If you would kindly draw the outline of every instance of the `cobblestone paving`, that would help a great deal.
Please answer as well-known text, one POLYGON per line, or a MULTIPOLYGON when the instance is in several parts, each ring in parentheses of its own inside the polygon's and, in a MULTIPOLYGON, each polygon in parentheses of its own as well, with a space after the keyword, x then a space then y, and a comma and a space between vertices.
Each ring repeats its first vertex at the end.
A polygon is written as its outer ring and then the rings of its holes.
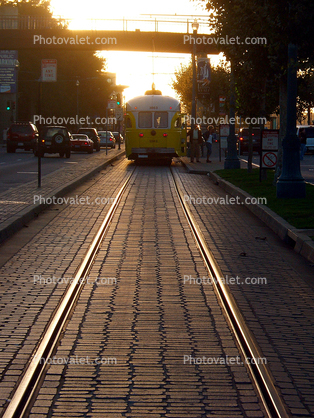
POLYGON ((34 201, 34 195, 40 195, 44 197, 48 196, 57 189, 71 181, 76 180, 79 176, 88 172, 94 168, 103 164, 106 160, 122 151, 117 150, 110 150, 107 157, 103 152, 95 153, 91 156, 87 156, 84 160, 79 163, 73 163, 69 160, 64 168, 61 168, 47 175, 42 177, 42 186, 39 190, 37 186, 38 185, 37 180, 32 181, 20 186, 12 188, 4 192, 0 193, 0 225, 9 219, 29 205, 33 205, 34 201))
POLYGON ((205 293, 201 287, 184 283, 184 275, 189 273, 197 277, 206 275, 204 265, 173 190, 172 178, 167 168, 139 167, 135 178, 128 187, 91 271, 71 320, 68 325, 60 345, 55 354, 43 385, 31 412, 30 417, 69 417, 190 418, 213 417, 220 418, 243 417, 264 417, 263 412, 244 365, 240 362, 226 362, 227 356, 242 360, 212 288, 208 286, 205 293), (205 357, 206 361, 195 360, 205 357))
MULTIPOLYGON (((39 233, 0 269, 0 329, 1 333, 0 342, 0 412, 6 403, 28 360, 53 311, 58 304, 67 285, 65 278, 69 279, 73 276, 81 258, 85 253, 94 235, 98 229, 110 205, 97 205, 91 206, 85 205, 56 205, 50 210, 59 210, 60 214, 55 218, 39 233)), ((90 180, 85 192, 80 195, 84 197, 89 196, 91 201, 98 197, 115 197, 115 193, 119 190, 128 173, 128 163, 125 161, 120 164, 106 169, 94 179, 90 180)))
MULTIPOLYGON (((292 249, 287 248, 267 227, 246 209, 238 205, 204 204, 194 204, 192 199, 190 206, 202 230, 207 242, 220 266, 225 278, 239 276, 241 284, 229 286, 238 304, 267 359, 267 363, 294 418, 314 416, 314 322, 313 311, 314 307, 313 288, 306 282, 314 279, 314 271, 302 257, 295 254, 292 249), (267 278, 267 284, 258 284, 242 283, 248 278, 267 278)), ((178 169, 185 195, 194 198, 222 197, 227 195, 205 176, 189 175, 178 169)))

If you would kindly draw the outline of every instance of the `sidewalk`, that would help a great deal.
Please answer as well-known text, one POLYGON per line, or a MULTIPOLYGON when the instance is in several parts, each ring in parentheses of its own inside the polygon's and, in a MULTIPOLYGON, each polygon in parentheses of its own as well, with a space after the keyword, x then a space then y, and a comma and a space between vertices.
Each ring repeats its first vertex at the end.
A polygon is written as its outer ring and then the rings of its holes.
MULTIPOLYGON (((270 228, 284 241, 290 244, 295 249, 293 250, 305 257, 309 262, 314 263, 314 241, 309 237, 314 235, 314 230, 303 230, 297 229, 264 205, 256 204, 257 205, 246 204, 245 199, 250 196, 250 195, 214 173, 217 170, 224 169, 224 155, 221 156, 221 161, 219 161, 218 150, 218 144, 213 144, 213 153, 210 158, 211 163, 206 163, 206 157, 201 157, 199 162, 190 163, 190 157, 179 157, 182 163, 190 174, 197 174, 208 175, 213 182, 221 187, 229 194, 234 197, 239 196, 244 205, 270 228)), ((240 159, 241 168, 246 168, 247 165, 245 161, 240 159)))
POLYGON ((107 157, 104 152, 94 153, 93 157, 85 160, 79 164, 70 164, 47 175, 42 178, 42 188, 37 188, 37 180, 32 181, 1 193, 0 194, 0 243, 4 241, 22 228, 25 224, 35 217, 49 205, 45 204, 34 203, 34 195, 40 195, 46 199, 55 196, 56 198, 63 196, 100 170, 125 154, 124 147, 122 143, 121 150, 115 149, 109 150, 107 157))

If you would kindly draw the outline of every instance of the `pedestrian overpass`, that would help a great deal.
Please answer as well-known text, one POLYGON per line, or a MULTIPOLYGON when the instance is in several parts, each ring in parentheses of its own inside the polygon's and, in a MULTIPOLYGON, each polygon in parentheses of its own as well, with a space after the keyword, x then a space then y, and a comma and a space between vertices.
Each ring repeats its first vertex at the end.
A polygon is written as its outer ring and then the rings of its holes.
POLYGON ((23 49, 34 50, 60 49, 67 50, 85 50, 98 51, 102 50, 113 51, 136 51, 170 53, 192 53, 194 43, 195 45, 195 52, 207 54, 218 54, 221 50, 216 38, 210 35, 207 21, 203 19, 198 22, 200 26, 197 34, 192 33, 192 24, 194 19, 178 20, 145 18, 136 20, 126 19, 97 19, 77 21, 68 19, 57 19, 29 16, 0 16, 0 50, 19 50, 23 49), (169 26, 175 30, 169 32, 169 26))

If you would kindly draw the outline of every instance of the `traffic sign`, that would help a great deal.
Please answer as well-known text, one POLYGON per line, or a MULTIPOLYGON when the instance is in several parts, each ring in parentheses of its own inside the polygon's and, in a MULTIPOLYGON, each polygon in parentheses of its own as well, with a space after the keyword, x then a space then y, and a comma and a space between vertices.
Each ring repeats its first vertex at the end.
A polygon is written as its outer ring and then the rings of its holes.
POLYGON ((116 101, 114 100, 108 100, 108 109, 115 109, 116 107, 116 101))
POLYGON ((279 136, 279 130, 275 130, 271 129, 273 130, 263 130, 262 133, 262 150, 273 150, 277 151, 278 150, 279 136))
POLYGON ((278 156, 279 136, 279 130, 273 129, 262 129, 261 134, 260 160, 260 169, 259 178, 262 182, 262 177, 266 178, 266 169, 272 169, 276 168, 278 156), (263 177, 262 172, 264 175, 263 177))
POLYGON ((57 80, 57 60, 55 59, 42 59, 41 64, 41 81, 44 82, 56 82, 57 80))
POLYGON ((262 163, 261 168, 275 168, 275 167, 277 163, 277 151, 273 152, 269 151, 264 151, 266 152, 262 152, 262 163))
POLYGON ((123 114, 124 116, 123 108, 117 108, 115 113, 117 121, 123 121, 123 114))

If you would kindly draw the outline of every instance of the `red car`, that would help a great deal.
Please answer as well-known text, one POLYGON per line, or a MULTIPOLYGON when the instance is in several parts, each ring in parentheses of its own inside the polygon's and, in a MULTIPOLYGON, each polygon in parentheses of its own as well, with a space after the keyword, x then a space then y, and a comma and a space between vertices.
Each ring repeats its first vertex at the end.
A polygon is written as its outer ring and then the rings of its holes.
POLYGON ((71 145, 71 150, 74 151, 81 151, 86 152, 90 154, 93 153, 94 144, 92 140, 88 138, 88 136, 84 134, 72 134, 71 145))
POLYGON ((23 149, 27 151, 34 149, 34 147, 39 135, 36 126, 30 122, 14 122, 10 127, 7 133, 7 153, 15 153, 16 149, 23 149))

